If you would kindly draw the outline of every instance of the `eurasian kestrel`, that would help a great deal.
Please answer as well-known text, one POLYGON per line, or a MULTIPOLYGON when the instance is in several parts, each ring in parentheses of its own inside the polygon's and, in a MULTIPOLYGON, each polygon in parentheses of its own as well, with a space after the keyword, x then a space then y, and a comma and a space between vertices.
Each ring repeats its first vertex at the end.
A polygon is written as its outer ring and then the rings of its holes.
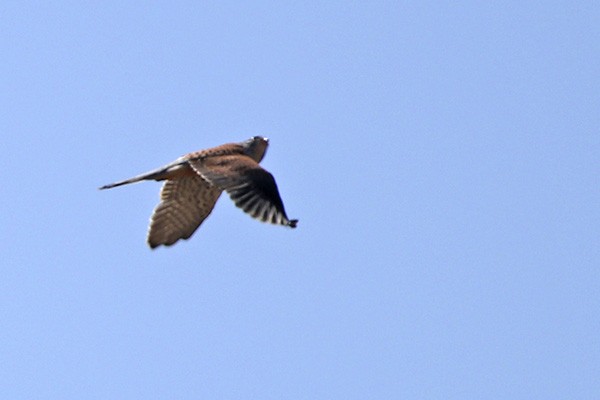
POLYGON ((151 218, 147 240, 150 247, 154 248, 160 245, 170 246, 180 239, 188 239, 209 215, 223 190, 227 192, 236 205, 251 216, 264 222, 296 228, 297 219, 288 220, 275 180, 271 174, 259 165, 265 154, 269 139, 256 136, 243 142, 226 144, 217 147, 188 154, 161 168, 126 180, 102 186, 101 190, 145 180, 165 181, 161 191, 161 201, 155 209, 151 218))

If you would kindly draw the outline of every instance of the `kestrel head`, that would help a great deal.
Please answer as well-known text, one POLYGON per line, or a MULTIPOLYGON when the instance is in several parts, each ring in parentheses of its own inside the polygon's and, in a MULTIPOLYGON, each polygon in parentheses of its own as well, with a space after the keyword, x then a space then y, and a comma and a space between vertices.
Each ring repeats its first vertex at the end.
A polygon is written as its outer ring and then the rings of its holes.
POLYGON ((266 152, 268 145, 268 139, 260 136, 255 136, 241 143, 244 148, 245 155, 246 154, 257 162, 260 162, 263 158, 266 152))

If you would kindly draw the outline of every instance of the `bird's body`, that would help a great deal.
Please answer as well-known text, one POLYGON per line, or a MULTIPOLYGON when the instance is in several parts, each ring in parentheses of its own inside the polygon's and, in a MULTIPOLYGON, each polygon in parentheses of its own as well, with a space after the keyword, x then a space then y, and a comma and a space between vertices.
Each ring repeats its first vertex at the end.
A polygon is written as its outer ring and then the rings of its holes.
POLYGON ((254 137, 246 141, 222 145, 217 147, 188 154, 163 167, 126 180, 103 186, 99 189, 107 189, 144 180, 166 181, 161 191, 161 201, 152 214, 148 235, 148 243, 152 249, 160 245, 170 246, 180 239, 188 239, 211 212, 222 191, 226 191, 237 206, 255 218, 268 223, 283 225, 295 228, 298 221, 288 219, 273 176, 258 165, 264 156, 268 145, 268 138, 254 137))

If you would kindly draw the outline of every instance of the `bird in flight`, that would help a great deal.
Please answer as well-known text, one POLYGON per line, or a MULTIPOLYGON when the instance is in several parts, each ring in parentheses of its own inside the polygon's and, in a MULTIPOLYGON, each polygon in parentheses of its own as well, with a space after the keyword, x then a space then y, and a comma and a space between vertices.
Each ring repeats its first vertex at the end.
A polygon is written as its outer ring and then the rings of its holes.
POLYGON ((129 179, 100 187, 101 190, 146 180, 165 181, 160 194, 160 200, 151 217, 147 240, 149 245, 153 249, 161 245, 169 246, 181 239, 188 239, 208 216, 211 212, 222 191, 226 191, 235 204, 250 216, 263 222, 296 228, 298 220, 288 219, 274 177, 259 165, 265 154, 268 146, 268 138, 256 136, 240 143, 231 143, 187 154, 163 167, 129 179))

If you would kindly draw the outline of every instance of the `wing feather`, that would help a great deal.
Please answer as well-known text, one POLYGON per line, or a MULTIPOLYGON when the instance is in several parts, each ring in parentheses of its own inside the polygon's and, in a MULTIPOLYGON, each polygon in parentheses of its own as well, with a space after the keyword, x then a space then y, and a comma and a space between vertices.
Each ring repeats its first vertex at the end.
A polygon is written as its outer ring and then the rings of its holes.
POLYGON ((242 155, 224 155, 224 156, 201 158, 189 161, 192 168, 208 181, 219 188, 226 191, 237 206, 254 218, 267 223, 296 227, 297 221, 288 219, 277 185, 273 176, 250 157, 242 155))
POLYGON ((180 239, 188 239, 208 216, 211 212, 222 190, 212 185, 197 174, 167 180, 161 190, 161 201, 155 209, 151 218, 147 240, 152 249, 160 245, 170 246, 180 239))

